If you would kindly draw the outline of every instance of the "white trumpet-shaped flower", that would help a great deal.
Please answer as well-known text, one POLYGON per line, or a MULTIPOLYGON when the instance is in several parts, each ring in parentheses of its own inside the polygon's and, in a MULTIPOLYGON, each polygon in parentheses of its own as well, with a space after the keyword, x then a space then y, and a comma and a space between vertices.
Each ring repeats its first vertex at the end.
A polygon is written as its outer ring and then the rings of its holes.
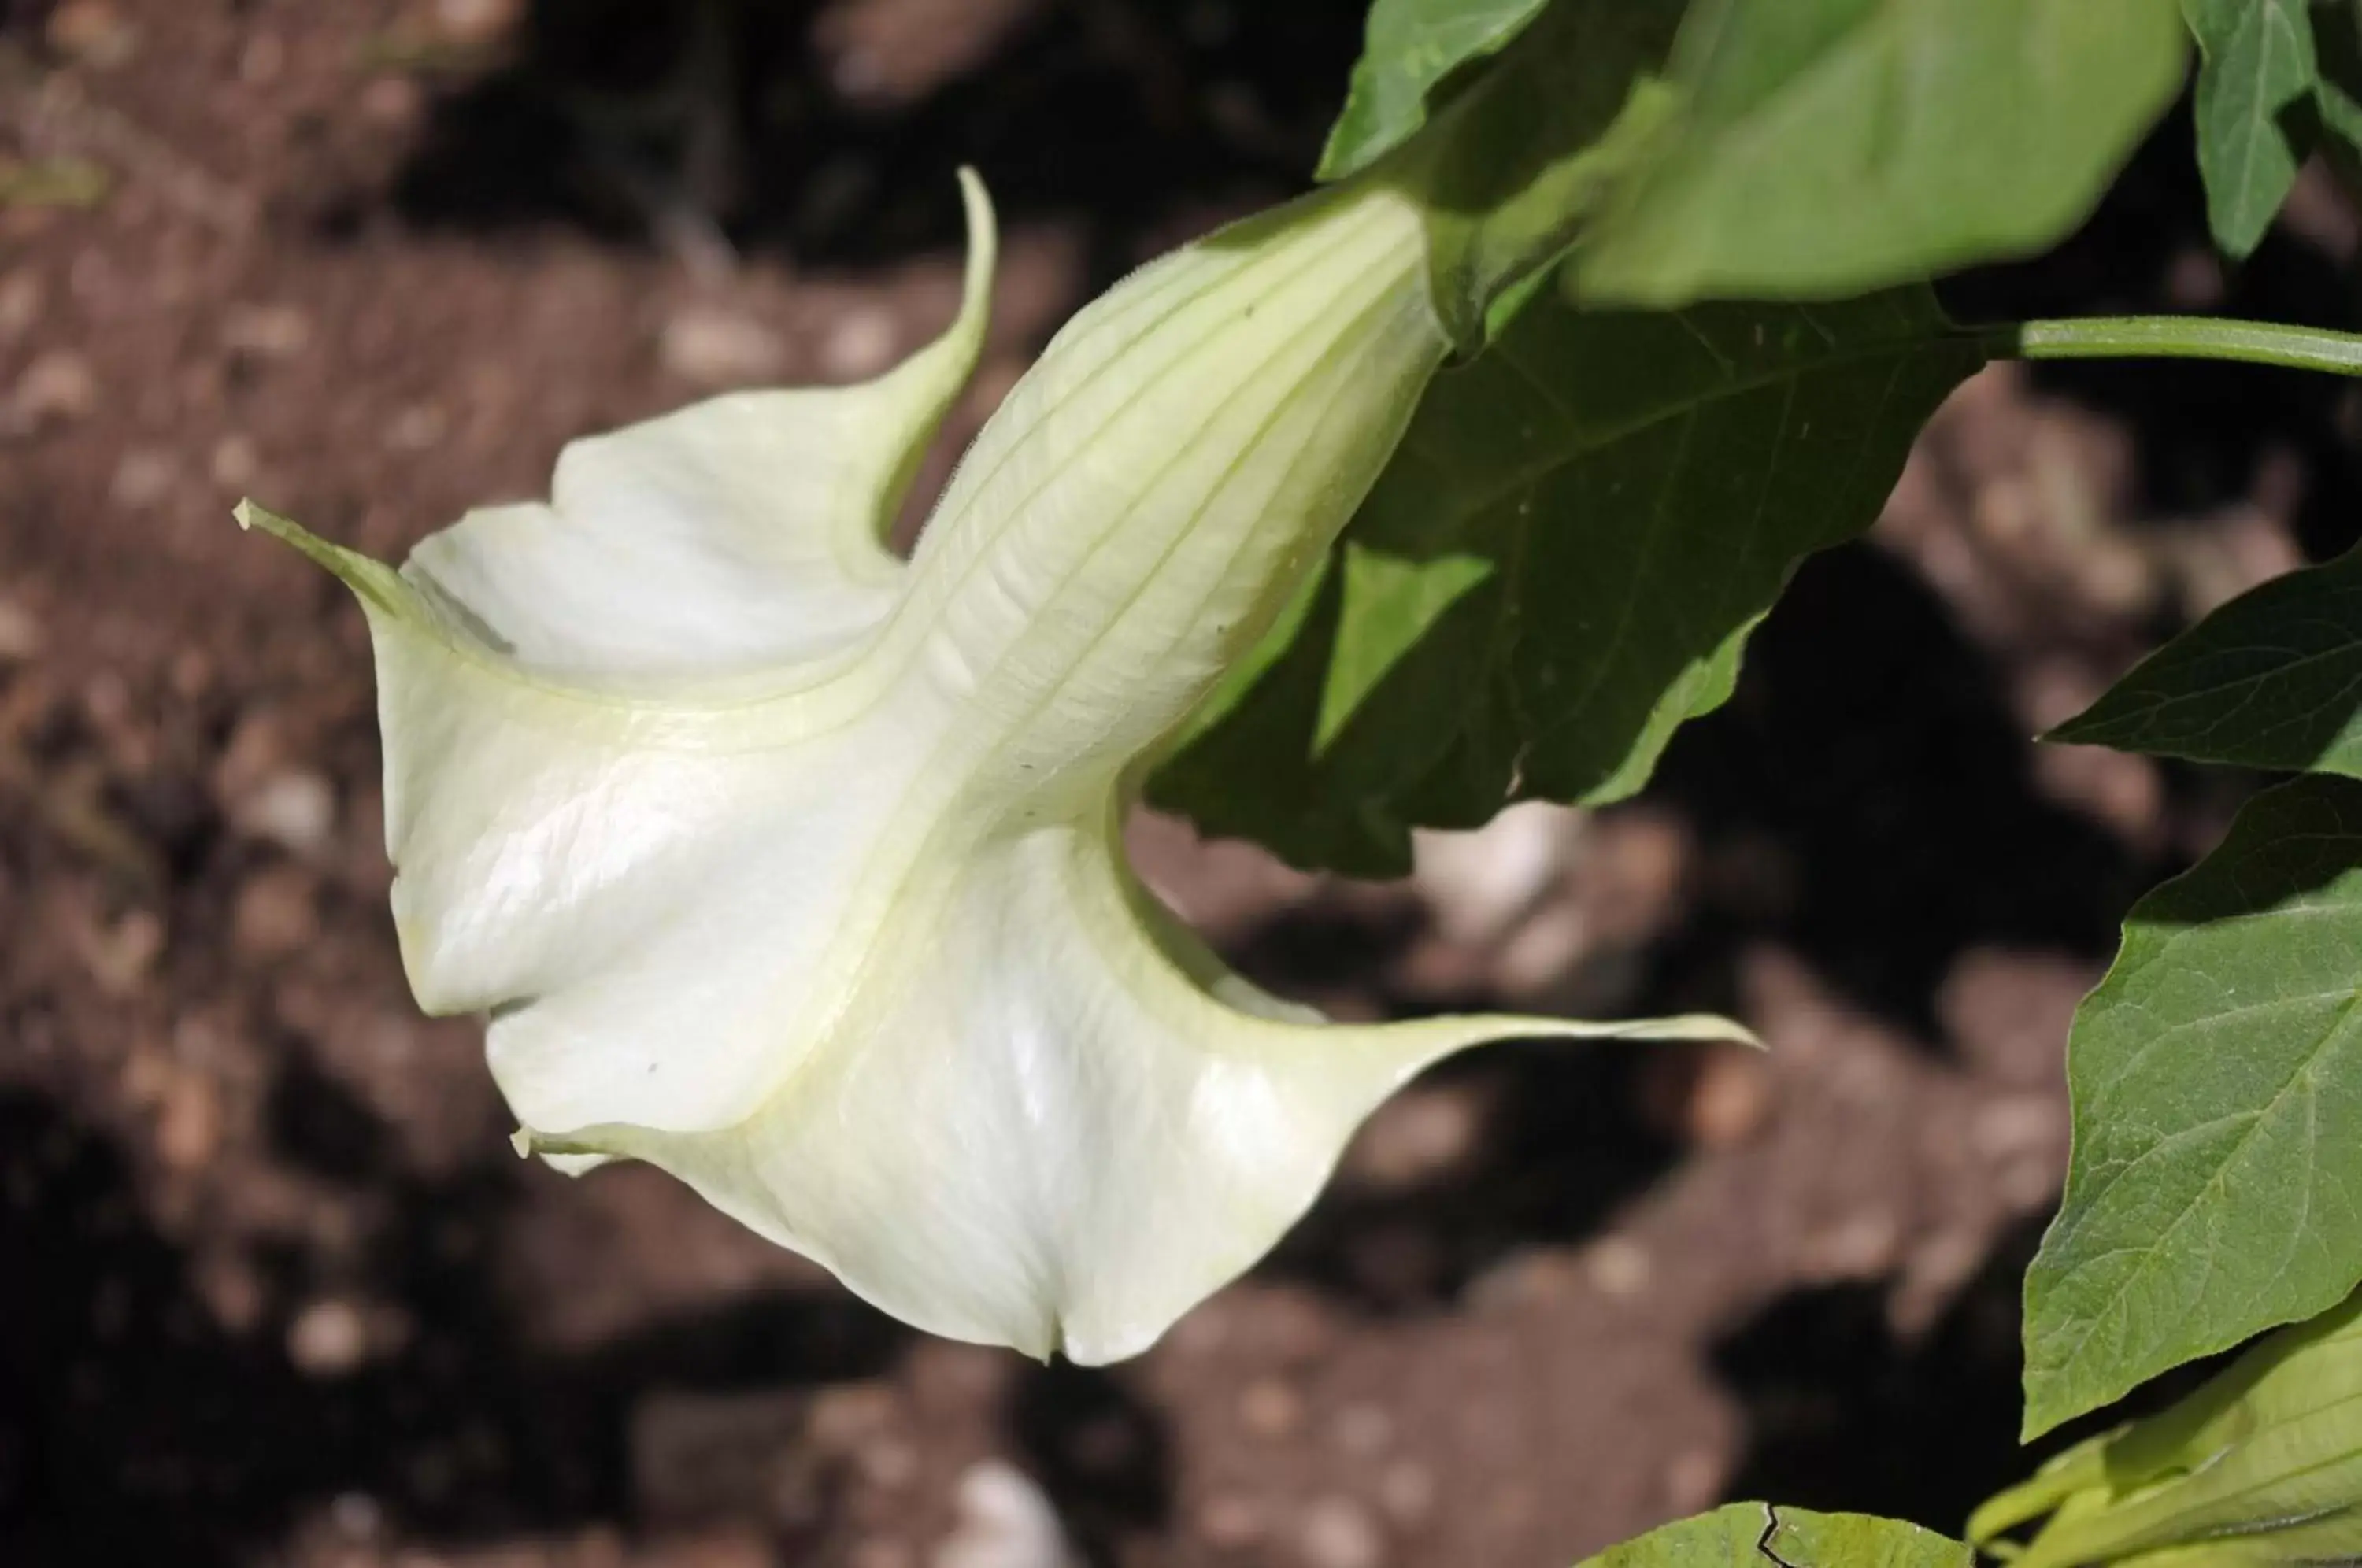
POLYGON ((925 445, 977 359, 995 245, 982 189, 964 175, 972 241, 963 310, 946 336, 879 381, 850 388, 733 394, 566 449, 547 502, 476 511, 391 570, 248 506, 240 516, 292 542, 350 584, 370 621, 380 690, 394 911, 410 983, 430 1012, 489 1011, 489 1062, 531 1148, 569 1167, 619 1155, 657 1164, 760 1233, 822 1262, 865 1298, 931 1331, 1096 1363, 1131 1353, 1265 1251, 1310 1202, 1355 1124, 1397 1084, 1446 1053, 1499 1035, 1727 1033, 1716 1020, 1607 1027, 1495 1016, 1335 1027, 1242 981, 1145 892, 1120 858, 1118 823, 1142 762, 1269 623, 1371 485, 1447 345, 1429 303, 1420 211, 1383 185, 1339 190, 1238 226, 1138 272, 1069 324, 984 428, 907 563, 882 538, 925 445))

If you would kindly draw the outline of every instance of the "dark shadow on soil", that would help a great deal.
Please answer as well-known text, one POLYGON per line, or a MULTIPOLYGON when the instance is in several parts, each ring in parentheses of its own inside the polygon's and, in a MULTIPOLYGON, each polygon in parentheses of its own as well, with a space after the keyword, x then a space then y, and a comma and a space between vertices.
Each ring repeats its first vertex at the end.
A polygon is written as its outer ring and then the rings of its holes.
POLYGON ((1943 603, 1907 569, 1869 546, 1849 546, 1809 560, 1754 641, 1733 701, 1678 734, 1651 789, 1697 824, 1706 862, 1696 916, 1664 961, 1668 975, 1723 970, 1746 945, 1769 939, 1793 950, 1853 997, 1925 1040, 1941 1038, 1931 1010, 1941 977, 1967 948, 1989 944, 2053 948, 2101 959, 2113 951, 2123 911, 2164 868, 2138 863, 2096 823, 2047 801, 2031 787, 2031 739, 2004 701, 2000 676, 1957 632, 1943 603))
POLYGON ((1402 1192, 1383 1194, 1334 1186, 1258 1269, 1259 1274, 1302 1280, 1363 1312, 1383 1316, 1449 1309, 1468 1282, 1515 1253, 1536 1244, 1573 1244, 1593 1234, 1617 1208, 1672 1168, 1679 1148, 1635 1115, 1641 1056, 1628 1048, 1539 1042, 1494 1045, 1438 1068, 1432 1079, 1466 1084, 1489 1112, 1464 1164, 1451 1174, 1402 1192))
POLYGON ((1171 1518, 1173 1471, 1168 1435, 1157 1415, 1126 1388, 1120 1371, 1081 1367, 1061 1361, 1029 1372, 1011 1399, 1004 1421, 1031 1462, 1030 1470, 1056 1507, 1072 1540, 1095 1568, 1112 1568, 1127 1537, 1162 1532, 1171 1518))
POLYGON ((813 39, 817 6, 777 0, 537 0, 514 61, 437 105, 426 137, 394 184, 396 210, 412 224, 483 231, 561 220, 614 239, 646 240, 671 217, 710 226, 743 248, 781 248, 807 264, 850 265, 960 243, 950 175, 960 163, 981 169, 1006 219, 1044 213, 1086 218, 1102 246, 1101 269, 1123 270, 1141 259, 1128 241, 1193 202, 1260 204, 1305 182, 1360 43, 1363 8, 1355 0, 1297 0, 1277 6, 1223 0, 1063 0, 1027 6, 981 63, 933 83, 908 102, 870 101, 813 39))
POLYGON ((2028 1473, 2037 1455, 2017 1448, 2019 1283, 2038 1240, 2040 1225, 2029 1223, 2012 1235, 1924 1336, 1899 1342, 1888 1324, 1885 1284, 1847 1285, 1801 1290, 1783 1297, 1725 1338, 1713 1351, 1713 1365, 1743 1405, 1749 1424, 1746 1452, 1725 1489, 1728 1498, 1766 1498, 1807 1508, 1885 1514, 1956 1534, 1977 1502, 2028 1473))
POLYGON ((403 1529, 444 1540, 629 1516, 632 1408, 648 1389, 783 1388, 875 1374, 907 1332, 846 1297, 755 1297, 574 1359, 554 1360, 526 1346, 498 1293, 491 1264, 498 1230, 519 1192, 515 1165, 491 1165, 445 1185, 388 1180, 398 1219, 367 1273, 375 1298, 399 1305, 410 1321, 399 1351, 340 1378, 308 1378, 289 1364, 286 1322, 266 1320, 248 1334, 225 1333, 190 1282, 186 1258, 147 1222, 121 1154, 41 1096, 0 1093, 0 1539, 10 1568, 98 1568, 150 1562, 165 1543, 182 1568, 233 1563, 281 1533, 295 1513, 350 1491, 370 1496, 403 1529))
POLYGON ((1724 1490, 1728 1500, 1770 1498, 1813 1509, 1871 1513, 1904 1518, 1957 1535, 1973 1508, 1996 1491, 2024 1479, 2052 1455, 2122 1421, 2164 1409, 2228 1364, 2235 1354, 2206 1358, 2162 1375, 2115 1406, 2075 1420, 2022 1448, 2017 1444, 2022 1281, 2047 1222, 2037 1217, 2014 1227, 1935 1324, 1922 1334, 1898 1338, 1887 1318, 1888 1282, 1803 1289, 1783 1297, 1722 1339, 1712 1351, 1714 1368, 1743 1405, 1749 1424, 1746 1452, 1724 1490))

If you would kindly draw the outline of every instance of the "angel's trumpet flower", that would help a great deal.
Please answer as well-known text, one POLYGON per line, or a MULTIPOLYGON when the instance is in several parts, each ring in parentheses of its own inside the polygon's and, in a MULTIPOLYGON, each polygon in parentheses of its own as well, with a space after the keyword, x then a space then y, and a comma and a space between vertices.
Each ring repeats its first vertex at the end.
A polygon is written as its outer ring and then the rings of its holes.
POLYGON ((1495 1016, 1334 1027, 1234 976, 1134 880, 1120 853, 1118 824, 1146 758, 1272 621, 1371 486, 1447 346, 1427 288, 1425 225, 1415 201, 1379 182, 1338 187, 1193 245, 1136 273, 1072 320, 983 429, 907 563, 881 541, 926 442, 974 366, 984 333, 995 237, 982 188, 965 178, 972 246, 962 315, 944 337, 879 381, 846 389, 735 393, 565 450, 548 502, 481 510, 423 543, 397 572, 249 507, 240 516, 294 543, 351 585, 370 620, 380 687, 394 909, 410 983, 430 1012, 488 1010, 490 1066, 532 1149, 568 1165, 618 1155, 658 1164, 763 1235, 820 1261, 871 1302, 934 1332, 1096 1364, 1140 1351, 1195 1302, 1253 1263, 1311 1201, 1355 1124, 1397 1084, 1448 1052, 1503 1035, 1727 1033, 1716 1021, 1607 1027, 1495 1016))

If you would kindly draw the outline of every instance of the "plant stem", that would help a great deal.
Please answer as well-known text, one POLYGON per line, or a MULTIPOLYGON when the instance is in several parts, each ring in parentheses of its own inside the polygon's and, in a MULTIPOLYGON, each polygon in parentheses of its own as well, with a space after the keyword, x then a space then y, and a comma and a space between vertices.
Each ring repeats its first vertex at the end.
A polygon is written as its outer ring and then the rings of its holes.
POLYGON ((1993 359, 2047 359, 2152 358, 2219 359, 2362 376, 2362 335, 2271 323, 2198 316, 2110 316, 2025 322, 1983 329, 1978 334, 1984 351, 1993 359))

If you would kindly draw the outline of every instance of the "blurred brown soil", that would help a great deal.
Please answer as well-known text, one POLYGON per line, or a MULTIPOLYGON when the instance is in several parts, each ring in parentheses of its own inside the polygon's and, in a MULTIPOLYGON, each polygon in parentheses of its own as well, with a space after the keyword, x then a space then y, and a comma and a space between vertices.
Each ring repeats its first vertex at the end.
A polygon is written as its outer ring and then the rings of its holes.
MULTIPOLYGON (((1002 189, 1009 234, 988 359, 926 487, 1059 320, 1115 271, 1286 186, 1308 155, 1353 45, 1352 6, 857 3, 715 6, 788 65, 732 89, 786 127, 773 142, 688 111, 649 144, 575 112, 556 7, 488 0, 20 0, 0 40, 0 160, 105 171, 94 203, 0 204, 0 1561, 8 1563, 1050 1568, 1056 1556, 1136 1565, 1550 1565, 1730 1495, 1903 1512, 1941 1528, 2025 1463, 2013 1449, 2016 1277, 2064 1169, 2063 1032, 2130 897, 2218 834, 2241 785, 2110 755, 2029 746, 2168 627, 2334 540, 2351 468, 2339 394, 2216 381, 1981 377, 1937 418, 1872 543, 1813 564, 1763 635, 1738 700, 1683 740, 1641 802, 1590 816, 1533 807, 1423 852, 1419 876, 1391 889, 1325 884, 1154 819, 1134 834, 1142 868, 1252 974, 1349 1016, 1481 1002, 1587 1012, 1727 1007, 1761 1032, 1769 1053, 1502 1047, 1440 1068, 1375 1118, 1320 1206, 1274 1257, 1131 1364, 1090 1372, 913 1336, 643 1168, 568 1180, 513 1158, 472 1023, 415 1013, 391 939, 367 637, 336 585, 228 520, 242 493, 389 558, 474 503, 538 492, 562 442, 744 381, 850 381, 886 367, 948 319, 958 279, 952 167, 973 156, 1002 189)), ((2350 313, 2351 214, 2320 188, 2240 281, 2208 271, 2179 143, 2163 135, 2093 231, 2046 263, 1972 282, 1968 301, 2055 309, 2234 296, 2262 314, 2350 313)), ((599 0, 619 29, 649 7, 599 0)))

